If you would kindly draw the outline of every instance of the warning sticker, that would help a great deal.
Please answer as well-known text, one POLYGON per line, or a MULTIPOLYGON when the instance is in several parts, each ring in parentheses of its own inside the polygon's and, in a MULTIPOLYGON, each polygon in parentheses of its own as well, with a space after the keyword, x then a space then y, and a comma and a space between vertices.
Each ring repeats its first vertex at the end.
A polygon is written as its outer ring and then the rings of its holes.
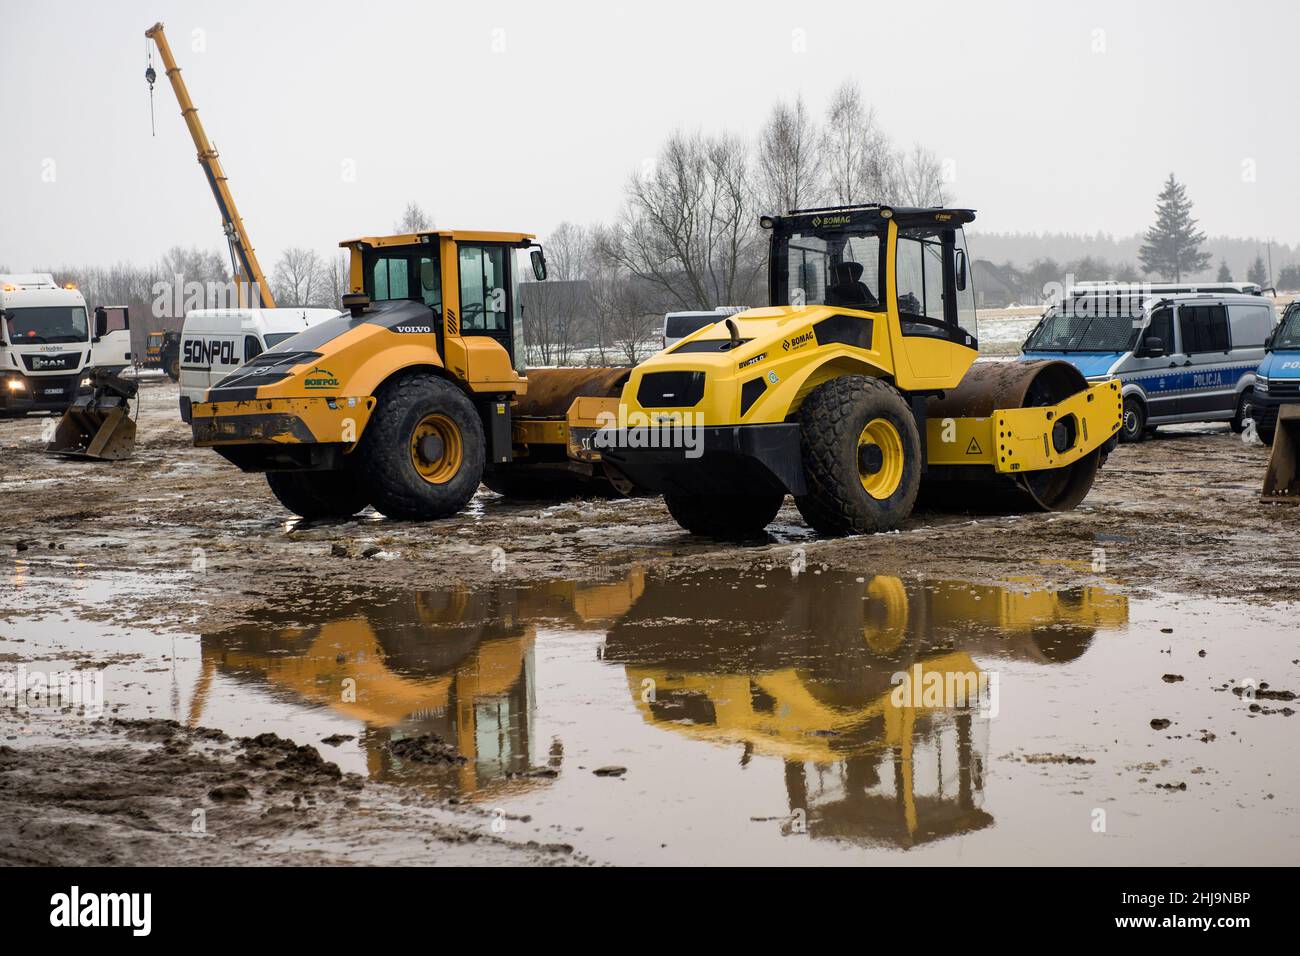
POLYGON ((983 454, 982 450, 977 441, 976 438, 972 437, 966 450, 966 455, 979 455, 983 454))

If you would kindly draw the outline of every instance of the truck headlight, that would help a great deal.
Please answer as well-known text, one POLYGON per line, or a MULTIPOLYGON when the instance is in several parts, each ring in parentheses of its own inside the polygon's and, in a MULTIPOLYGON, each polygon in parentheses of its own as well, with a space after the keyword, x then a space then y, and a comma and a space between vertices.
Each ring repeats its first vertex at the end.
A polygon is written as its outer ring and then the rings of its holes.
POLYGON ((91 387, 92 383, 92 379, 89 377, 84 377, 80 380, 79 387, 82 388, 87 388, 91 387))
POLYGON ((22 378, 12 377, 7 379, 6 384, 9 391, 14 392, 22 391, 24 388, 24 384, 22 378))
POLYGON ((1253 386, 1256 393, 1266 394, 1269 389, 1269 381, 1267 377, 1259 376, 1257 375, 1253 386))

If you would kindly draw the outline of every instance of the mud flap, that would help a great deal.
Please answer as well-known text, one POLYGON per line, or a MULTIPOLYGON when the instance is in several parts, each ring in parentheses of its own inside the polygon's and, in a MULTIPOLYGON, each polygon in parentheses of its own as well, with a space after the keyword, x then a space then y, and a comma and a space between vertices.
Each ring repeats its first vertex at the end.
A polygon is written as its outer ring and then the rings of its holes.
POLYGON ((1279 406, 1274 441, 1264 481, 1261 499, 1264 503, 1300 504, 1300 481, 1297 474, 1300 469, 1300 404, 1279 406))

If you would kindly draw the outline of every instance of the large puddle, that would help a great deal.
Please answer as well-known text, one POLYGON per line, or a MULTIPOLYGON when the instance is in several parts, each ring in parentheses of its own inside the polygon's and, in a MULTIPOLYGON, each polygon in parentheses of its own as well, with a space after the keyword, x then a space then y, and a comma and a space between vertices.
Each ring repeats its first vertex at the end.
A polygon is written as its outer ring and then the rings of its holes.
POLYGON ((486 825, 507 829, 523 818, 598 859, 627 863, 1205 863, 1293 863, 1299 828, 1295 721, 1273 695, 1253 702, 1251 688, 1298 689, 1294 632, 1286 613, 1194 600, 1136 601, 1112 586, 1053 592, 1032 579, 996 586, 780 567, 752 573, 632 574, 594 586, 569 582, 465 591, 318 590, 287 594, 244 625, 201 635, 163 636, 72 616, 49 604, 51 593, 108 610, 120 588, 156 587, 160 603, 185 582, 132 578, 56 579, 22 570, 0 630, 0 660, 40 668, 86 657, 105 665, 106 703, 123 715, 162 716, 243 735, 268 731, 315 745, 345 770, 482 807, 486 825), (432 734, 464 759, 441 759, 432 734))

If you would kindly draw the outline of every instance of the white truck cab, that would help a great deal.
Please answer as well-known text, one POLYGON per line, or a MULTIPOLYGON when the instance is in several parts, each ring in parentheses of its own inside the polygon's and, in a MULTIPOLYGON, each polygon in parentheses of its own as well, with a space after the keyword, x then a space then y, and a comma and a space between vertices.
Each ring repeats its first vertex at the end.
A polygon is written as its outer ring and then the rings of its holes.
POLYGON ((99 364, 118 372, 130 364, 130 335, 125 310, 99 310, 93 326, 82 293, 70 283, 60 288, 50 274, 0 275, 0 414, 24 414, 30 411, 64 411, 89 368, 99 364))
POLYGON ((185 317, 180 344, 180 417, 189 423, 191 403, 203 400, 208 389, 248 360, 311 327, 342 314, 336 309, 294 307, 271 309, 202 309, 188 312, 185 317))

